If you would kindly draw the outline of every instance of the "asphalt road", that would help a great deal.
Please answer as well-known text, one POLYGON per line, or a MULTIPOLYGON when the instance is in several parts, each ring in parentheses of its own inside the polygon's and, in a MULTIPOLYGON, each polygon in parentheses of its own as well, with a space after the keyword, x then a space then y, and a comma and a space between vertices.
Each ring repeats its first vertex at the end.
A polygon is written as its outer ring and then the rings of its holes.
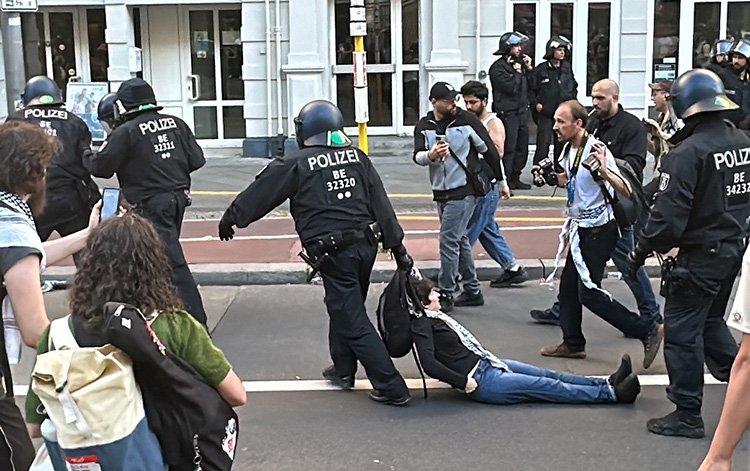
MULTIPOLYGON (((538 404, 494 406, 475 403, 450 389, 431 389, 427 401, 416 388, 409 406, 398 408, 376 404, 366 398, 364 376, 360 370, 356 392, 322 390, 319 373, 329 362, 326 342, 328 321, 322 304, 323 287, 312 285, 280 285, 274 286, 202 287, 215 343, 223 349, 249 390, 269 392, 250 392, 247 406, 239 409, 241 430, 236 470, 491 470, 696 470, 708 447, 719 416, 725 390, 723 385, 707 385, 703 413, 709 437, 699 440, 666 438, 649 434, 645 429, 645 420, 672 411, 664 392, 664 365, 661 356, 641 379, 647 385, 634 405, 579 406, 538 404), (287 388, 312 390, 283 392, 287 388)), ((544 359, 538 352, 541 346, 560 342, 559 328, 531 324, 527 310, 551 304, 555 292, 529 281, 524 287, 500 290, 484 286, 486 305, 481 308, 457 308, 454 313, 490 350, 502 356, 579 374, 606 375, 615 369, 622 353, 630 352, 636 365, 643 359, 640 342, 627 338, 591 314, 585 315, 584 330, 588 337, 587 360, 544 359)), ((65 291, 45 295, 51 318, 67 313, 65 291)), ((607 279, 604 286, 632 309, 636 306, 624 283, 607 279)), ((26 384, 34 355, 27 350, 15 372, 16 384, 26 384)), ((735 470, 750 469, 750 450, 745 439, 735 457, 735 470)), ((418 379, 414 363, 408 358, 396 360, 397 366, 407 378, 418 379)), ((372 314, 382 284, 372 286, 367 304, 372 314)))

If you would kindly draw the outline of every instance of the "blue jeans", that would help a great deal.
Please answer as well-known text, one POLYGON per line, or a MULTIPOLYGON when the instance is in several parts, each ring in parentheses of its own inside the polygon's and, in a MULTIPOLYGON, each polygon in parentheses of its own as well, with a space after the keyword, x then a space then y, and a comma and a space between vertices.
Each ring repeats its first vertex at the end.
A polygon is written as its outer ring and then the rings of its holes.
POLYGON ((439 245, 440 255, 440 268, 438 280, 438 288, 442 293, 452 294, 456 289, 457 280, 460 275, 463 285, 463 291, 472 294, 479 292, 480 288, 473 260, 472 247, 468 240, 467 229, 469 221, 476 205, 476 197, 471 195, 459 200, 438 201, 438 213, 440 220, 439 245))
MULTIPOLYGON (((656 323, 661 323, 662 319, 659 306, 657 302, 647 273, 644 267, 639 268, 636 280, 627 275, 627 254, 634 249, 634 239, 632 226, 625 229, 621 229, 621 236, 616 245, 611 255, 611 258, 622 275, 625 282, 631 291, 637 303, 639 315, 656 323)), ((556 301, 551 308, 551 314, 559 319, 559 301, 556 301)))
POLYGON ((504 270, 508 270, 516 265, 516 261, 508 244, 501 232, 495 218, 495 213, 497 209, 499 201, 499 190, 497 184, 493 184, 491 191, 484 196, 477 199, 477 202, 468 225, 468 236, 470 245, 473 247, 478 239, 489 256, 499 264, 504 270))
POLYGON ((477 389, 469 395, 470 399, 480 402, 503 405, 529 401, 540 401, 577 404, 604 403, 616 402, 615 392, 605 379, 593 378, 550 370, 516 361, 503 359, 512 371, 506 372, 493 366, 485 360, 481 360, 474 375, 478 385, 477 389))

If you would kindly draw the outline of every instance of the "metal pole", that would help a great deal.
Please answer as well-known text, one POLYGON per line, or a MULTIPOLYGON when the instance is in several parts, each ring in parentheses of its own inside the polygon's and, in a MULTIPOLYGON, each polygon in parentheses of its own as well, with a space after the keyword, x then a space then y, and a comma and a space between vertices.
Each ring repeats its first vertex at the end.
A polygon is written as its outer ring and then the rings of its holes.
POLYGON ((366 12, 364 0, 351 0, 350 17, 350 34, 354 40, 354 51, 353 56, 354 72, 353 76, 355 115, 355 120, 358 124, 359 140, 359 148, 366 153, 368 153, 367 123, 369 119, 368 91, 366 67, 366 54, 364 46, 364 37, 367 33, 366 16, 366 12))
POLYGON ((0 29, 2 33, 2 45, 5 67, 6 93, 9 114, 15 112, 26 82, 23 50, 21 20, 20 13, 12 12, 2 12, 0 15, 0 29))

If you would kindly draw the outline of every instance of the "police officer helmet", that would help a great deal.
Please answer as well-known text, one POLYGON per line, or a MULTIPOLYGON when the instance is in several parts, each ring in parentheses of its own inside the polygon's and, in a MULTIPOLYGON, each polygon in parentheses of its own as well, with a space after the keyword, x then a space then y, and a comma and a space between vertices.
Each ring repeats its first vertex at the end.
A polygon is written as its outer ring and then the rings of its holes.
POLYGON ((557 48, 562 47, 566 48, 566 58, 569 57, 572 51, 572 45, 571 41, 564 36, 560 35, 556 35, 551 38, 547 41, 546 48, 546 52, 544 58, 546 60, 552 59, 554 53, 557 48))
POLYGON ((734 42, 729 51, 728 54, 732 55, 737 54, 741 54, 745 59, 750 59, 750 41, 746 39, 741 39, 734 42))
POLYGON ((517 32, 507 32, 500 36, 498 50, 492 54, 495 55, 504 55, 510 52, 511 47, 526 44, 530 39, 525 35, 521 33, 517 32))
POLYGON ((723 83, 717 74, 705 69, 692 69, 678 77, 672 85, 670 93, 669 104, 671 109, 678 118, 685 119, 701 113, 715 112, 738 109, 737 105, 726 96, 723 83))
POLYGON ((56 82, 44 75, 40 75, 30 78, 25 85, 22 97, 24 106, 41 105, 58 105, 63 104, 62 93, 56 82))
POLYGON ((344 147, 351 145, 351 141, 343 131, 344 125, 344 120, 341 112, 337 106, 327 100, 314 100, 305 105, 294 120, 297 145, 301 148, 313 146, 344 147))
POLYGON ((119 113, 116 107, 117 95, 116 93, 110 93, 101 98, 97 107, 97 118, 108 133, 114 128, 119 117, 119 113))
POLYGON ((132 78, 122 83, 117 92, 117 96, 116 111, 120 116, 125 117, 144 111, 153 110, 160 110, 163 108, 158 106, 153 89, 149 83, 142 79, 138 78, 132 78))
POLYGON ((733 44, 733 41, 728 39, 722 39, 716 41, 713 45, 710 53, 711 57, 715 57, 718 55, 727 55, 729 52, 733 44))

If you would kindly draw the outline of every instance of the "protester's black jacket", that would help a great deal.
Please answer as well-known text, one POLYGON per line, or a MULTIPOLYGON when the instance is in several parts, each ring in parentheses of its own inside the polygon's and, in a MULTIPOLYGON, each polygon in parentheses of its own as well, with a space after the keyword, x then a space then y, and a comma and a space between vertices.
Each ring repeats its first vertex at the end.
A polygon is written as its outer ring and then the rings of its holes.
POLYGON ((619 104, 619 110, 614 116, 604 119, 599 118, 598 113, 589 118, 586 128, 590 133, 606 144, 615 158, 622 159, 630 164, 639 180, 643 181, 643 170, 646 164, 647 142, 647 134, 643 123, 635 116, 623 109, 619 104))

